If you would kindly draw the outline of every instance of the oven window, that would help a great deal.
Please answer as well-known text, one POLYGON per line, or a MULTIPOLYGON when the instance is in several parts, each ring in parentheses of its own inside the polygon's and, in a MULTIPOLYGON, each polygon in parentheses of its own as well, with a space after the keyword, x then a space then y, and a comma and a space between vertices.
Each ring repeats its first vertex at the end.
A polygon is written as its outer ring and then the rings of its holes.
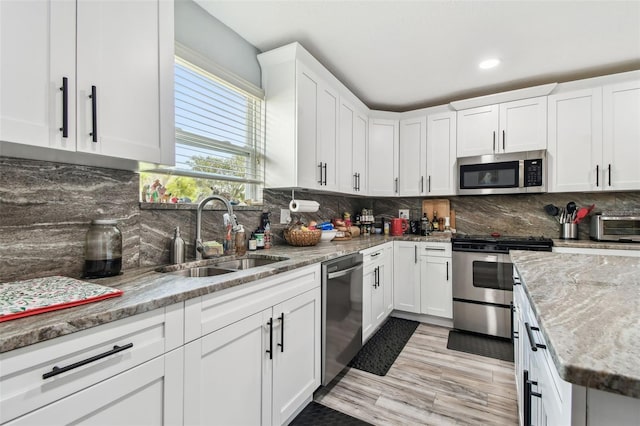
POLYGON ((640 220, 622 220, 618 221, 612 220, 603 220, 603 230, 605 235, 628 236, 636 236, 640 235, 640 220))
POLYGON ((482 164, 466 165, 460 166, 460 189, 466 189, 493 188, 510 188, 519 186, 519 161, 506 162, 482 164))
POLYGON ((509 263, 493 262, 479 261, 473 261, 472 267, 473 283, 473 287, 491 289, 512 291, 513 283, 513 265, 509 263))

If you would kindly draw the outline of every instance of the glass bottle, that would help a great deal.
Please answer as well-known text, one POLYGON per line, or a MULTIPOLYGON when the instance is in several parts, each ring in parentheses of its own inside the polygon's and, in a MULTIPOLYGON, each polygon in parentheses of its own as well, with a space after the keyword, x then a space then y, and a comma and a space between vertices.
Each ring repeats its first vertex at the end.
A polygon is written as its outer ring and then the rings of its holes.
POLYGON ((238 229, 235 235, 235 243, 236 255, 241 256, 245 255, 247 249, 246 236, 243 225, 238 225, 238 229))
POLYGON ((93 220, 86 235, 84 273, 83 278, 99 278, 117 275, 121 272, 122 262, 122 235, 120 231, 117 227, 117 220, 93 220))
POLYGON ((433 230, 435 231, 439 231, 439 223, 437 215, 437 212, 434 210, 432 221, 433 230))

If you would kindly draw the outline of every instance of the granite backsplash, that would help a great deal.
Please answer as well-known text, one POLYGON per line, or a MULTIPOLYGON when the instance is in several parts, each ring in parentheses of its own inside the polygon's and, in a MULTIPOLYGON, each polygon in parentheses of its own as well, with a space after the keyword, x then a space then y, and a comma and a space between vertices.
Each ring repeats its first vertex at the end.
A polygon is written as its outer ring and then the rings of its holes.
MULTIPOLYGON (((175 226, 180 226, 183 237, 187 243, 187 259, 194 258, 195 208, 183 205, 152 205, 139 203, 139 178, 135 172, 39 161, 0 157, 0 282, 58 274, 74 277, 81 277, 85 234, 92 219, 117 218, 123 235, 123 269, 169 263, 169 245, 175 226)), ((559 224, 544 212, 543 205, 552 203, 563 207, 569 200, 585 207, 595 202, 598 210, 621 210, 640 209, 640 191, 613 193, 583 193, 448 197, 456 214, 457 231, 463 233, 485 234, 495 231, 512 235, 536 235, 558 238, 559 224)), ((368 198, 296 191, 295 198, 317 200, 321 207, 317 213, 299 215, 303 219, 320 221, 341 216, 344 211, 355 212, 365 208, 372 208, 377 219, 396 217, 400 208, 409 208, 412 220, 420 218, 422 197, 406 198, 368 198)), ((239 207, 233 210, 249 233, 259 225, 262 211, 270 211, 274 244, 283 244, 282 231, 287 225, 280 225, 280 209, 288 208, 291 190, 265 190, 263 207, 239 207)), ((203 240, 221 240, 224 232, 222 222, 223 206, 212 203, 203 216, 203 240)), ((580 239, 588 239, 588 225, 580 226, 580 239)))

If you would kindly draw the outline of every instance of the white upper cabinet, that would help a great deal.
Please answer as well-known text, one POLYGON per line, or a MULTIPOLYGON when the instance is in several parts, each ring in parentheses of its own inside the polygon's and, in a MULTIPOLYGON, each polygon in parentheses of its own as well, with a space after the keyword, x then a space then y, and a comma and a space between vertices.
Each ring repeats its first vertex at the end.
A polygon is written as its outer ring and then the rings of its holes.
POLYGON ((492 154, 528 151, 533 150, 543 150, 547 148, 546 130, 547 116, 547 97, 537 97, 458 111, 457 117, 458 123, 457 157, 463 157, 492 154))
POLYGON ((0 140, 19 144, 83 152, 118 158, 167 164, 174 164, 173 57, 174 47, 173 26, 173 3, 165 1, 121 2, 79 0, 75 2, 44 1, 38 2, 1 2, 0 18, 2 23, 2 106, 0 112, 0 140))
POLYGON ((602 166, 602 89, 598 87, 594 89, 585 89, 548 96, 549 111, 548 118, 548 154, 549 192, 593 191, 602 187, 602 182, 597 172, 602 166))
POLYGON ((603 175, 602 182, 604 190, 636 190, 640 188, 640 80, 603 86, 603 158, 602 167, 603 175))
POLYGON ((341 97, 339 111, 338 153, 337 157, 338 171, 338 188, 339 192, 365 195, 367 190, 366 161, 368 126, 368 118, 366 113, 356 107, 344 97, 341 97))
POLYGON ((456 113, 452 111, 435 114, 431 114, 427 116, 427 139, 426 162, 426 176, 424 194, 437 196, 448 195, 455 195, 457 187, 456 182, 456 113))
POLYGON ((0 140, 19 144, 75 151, 75 53, 76 35, 75 24, 76 4, 71 1, 1 1, 0 6, 0 65, 2 69, 0 77, 0 140), (63 117, 65 101, 68 115, 63 117))
POLYGON ((340 103, 339 89, 326 70, 307 52, 297 42, 278 49, 258 55, 262 70, 262 82, 267 103, 266 136, 267 155, 266 187, 297 187, 337 191, 340 185, 338 167, 338 146, 340 103))
POLYGON ((398 173, 399 196, 418 196, 424 194, 426 189, 426 166, 427 156, 426 152, 427 146, 427 119, 425 115, 420 117, 400 120, 399 164, 398 173))
POLYGON ((369 136, 368 159, 368 194, 374 196, 392 196, 397 195, 399 190, 398 186, 399 182, 398 176, 399 130, 399 120, 377 119, 369 119, 369 136))
POLYGON ((640 120, 640 80, 631 81, 565 92, 549 96, 549 126, 548 131, 549 147, 548 151, 550 192, 640 190, 640 120))

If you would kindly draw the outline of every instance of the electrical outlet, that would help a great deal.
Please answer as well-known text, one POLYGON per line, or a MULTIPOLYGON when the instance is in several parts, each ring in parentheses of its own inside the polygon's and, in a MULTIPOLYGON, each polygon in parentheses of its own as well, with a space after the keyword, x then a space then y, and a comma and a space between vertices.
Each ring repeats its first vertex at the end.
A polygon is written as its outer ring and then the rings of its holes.
POLYGON ((291 220, 291 216, 290 211, 289 209, 281 209, 280 212, 280 224, 289 224, 291 220))
POLYGON ((399 209, 399 218, 402 218, 409 219, 409 209, 399 209))

